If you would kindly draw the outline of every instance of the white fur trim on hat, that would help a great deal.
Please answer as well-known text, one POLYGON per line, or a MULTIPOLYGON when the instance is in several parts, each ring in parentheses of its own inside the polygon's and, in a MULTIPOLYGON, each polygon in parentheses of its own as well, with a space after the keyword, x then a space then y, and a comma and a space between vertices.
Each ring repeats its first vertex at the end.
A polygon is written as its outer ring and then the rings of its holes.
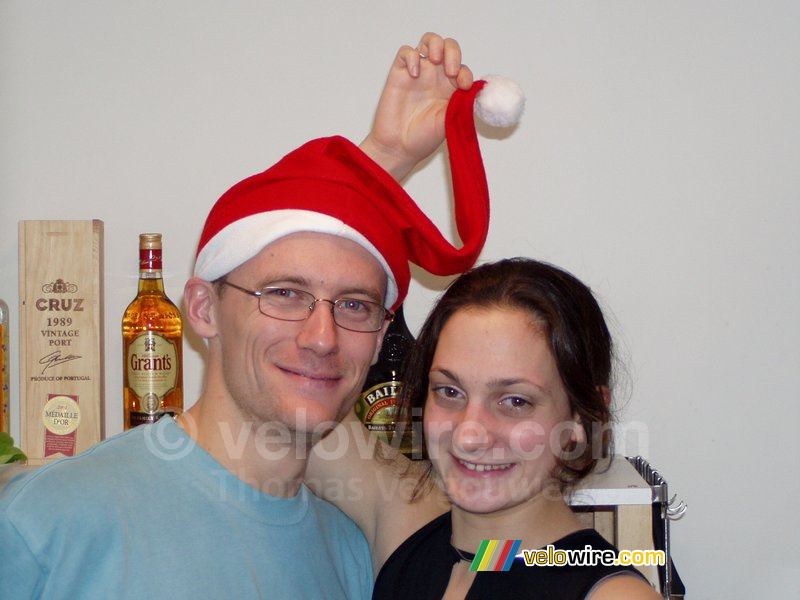
POLYGON ((348 239, 360 245, 377 259, 387 275, 387 290, 384 306, 389 309, 398 297, 397 285, 393 274, 383 256, 367 238, 342 221, 331 216, 311 211, 287 209, 258 213, 238 220, 228 225, 210 239, 198 254, 195 264, 194 275, 208 281, 213 281, 225 275, 255 256, 269 244, 292 233, 304 232, 325 233, 348 239))

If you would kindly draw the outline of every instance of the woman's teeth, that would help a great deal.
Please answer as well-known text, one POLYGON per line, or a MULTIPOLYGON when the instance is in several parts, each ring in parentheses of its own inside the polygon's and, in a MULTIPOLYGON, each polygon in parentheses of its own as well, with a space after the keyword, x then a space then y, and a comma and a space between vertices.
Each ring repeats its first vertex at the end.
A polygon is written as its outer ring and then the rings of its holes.
POLYGON ((460 460, 457 461, 469 470, 474 471, 481 472, 499 470, 504 470, 510 468, 513 464, 499 464, 495 465, 481 464, 472 463, 460 460))

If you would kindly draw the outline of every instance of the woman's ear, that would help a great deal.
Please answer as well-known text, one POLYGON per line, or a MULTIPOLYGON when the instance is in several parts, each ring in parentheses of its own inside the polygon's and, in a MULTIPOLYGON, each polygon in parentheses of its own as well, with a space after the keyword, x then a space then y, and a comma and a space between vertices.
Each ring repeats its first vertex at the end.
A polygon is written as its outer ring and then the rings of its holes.
POLYGON ((573 424, 570 433, 570 440, 577 445, 582 445, 586 443, 587 439, 586 431, 580 416, 576 413, 573 417, 573 424))
POLYGON ((610 389, 608 385, 601 385, 596 388, 601 394, 607 409, 610 407, 611 399, 611 393, 610 389))
POLYGON ((186 318, 189 324, 198 335, 207 339, 213 337, 217 334, 217 327, 215 311, 217 296, 213 284, 197 277, 192 277, 186 283, 184 289, 184 300, 186 308, 186 318))

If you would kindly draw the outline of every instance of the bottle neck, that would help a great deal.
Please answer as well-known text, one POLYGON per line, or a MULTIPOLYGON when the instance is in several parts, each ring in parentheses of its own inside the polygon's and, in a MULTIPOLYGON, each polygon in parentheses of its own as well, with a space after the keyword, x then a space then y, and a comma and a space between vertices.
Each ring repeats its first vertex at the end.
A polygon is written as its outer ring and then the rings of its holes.
POLYGON ((409 330, 405 321, 402 305, 395 311, 395 315, 386 332, 380 354, 379 359, 386 365, 393 365, 393 368, 399 368, 403 361, 414 340, 413 336, 409 330))
POLYGON ((406 341, 410 343, 414 341, 414 336, 408 327, 404 317, 403 307, 402 305, 395 311, 395 315, 387 330, 387 335, 398 335, 403 337, 406 341))
POLYGON ((140 276, 138 284, 138 294, 144 294, 148 293, 153 294, 164 294, 164 289, 163 280, 159 271, 157 278, 153 277, 153 273, 146 273, 140 272, 140 276))
POLYGON ((162 267, 161 248, 147 248, 141 247, 139 254, 139 291, 163 291, 162 267))

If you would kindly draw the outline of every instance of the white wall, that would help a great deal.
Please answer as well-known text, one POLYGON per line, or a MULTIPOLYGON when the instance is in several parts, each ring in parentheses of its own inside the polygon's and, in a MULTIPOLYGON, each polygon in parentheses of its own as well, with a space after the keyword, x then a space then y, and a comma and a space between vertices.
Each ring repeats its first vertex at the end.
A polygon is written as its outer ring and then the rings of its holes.
MULTIPOLYGON (((106 292, 107 434, 121 430, 120 316, 136 289, 137 234, 155 229, 164 233, 166 287, 179 301, 205 214, 227 186, 267 166, 307 139, 339 132, 358 141, 366 133, 383 78, 397 47, 429 29, 457 37, 476 74, 498 72, 517 78, 529 97, 523 125, 509 138, 481 140, 495 211, 483 260, 526 254, 565 266, 593 286, 608 310, 627 371, 621 420, 644 422, 650 434, 625 450, 644 453, 690 507, 685 518, 673 526, 674 558, 692 598, 788 598, 800 592, 796 536, 800 523, 794 502, 800 490, 794 449, 799 416, 800 201, 800 68, 800 5, 792 1, 757 2, 612 0, 588 2, 529 0, 490 3, 471 0, 383 2, 228 0, 0 0, 0 294, 18 314, 17 222, 22 219, 102 219, 105 223, 106 292)), ((441 156, 410 180, 408 188, 435 220, 450 231, 447 177, 441 156)), ((407 316, 415 329, 444 282, 426 278, 413 284, 407 316)), ((189 402, 198 395, 203 364, 194 339, 186 349, 186 389, 189 402)), ((18 399, 16 380, 13 401, 15 435, 18 399)), ((15 326, 11 346, 19 348, 15 326)))

